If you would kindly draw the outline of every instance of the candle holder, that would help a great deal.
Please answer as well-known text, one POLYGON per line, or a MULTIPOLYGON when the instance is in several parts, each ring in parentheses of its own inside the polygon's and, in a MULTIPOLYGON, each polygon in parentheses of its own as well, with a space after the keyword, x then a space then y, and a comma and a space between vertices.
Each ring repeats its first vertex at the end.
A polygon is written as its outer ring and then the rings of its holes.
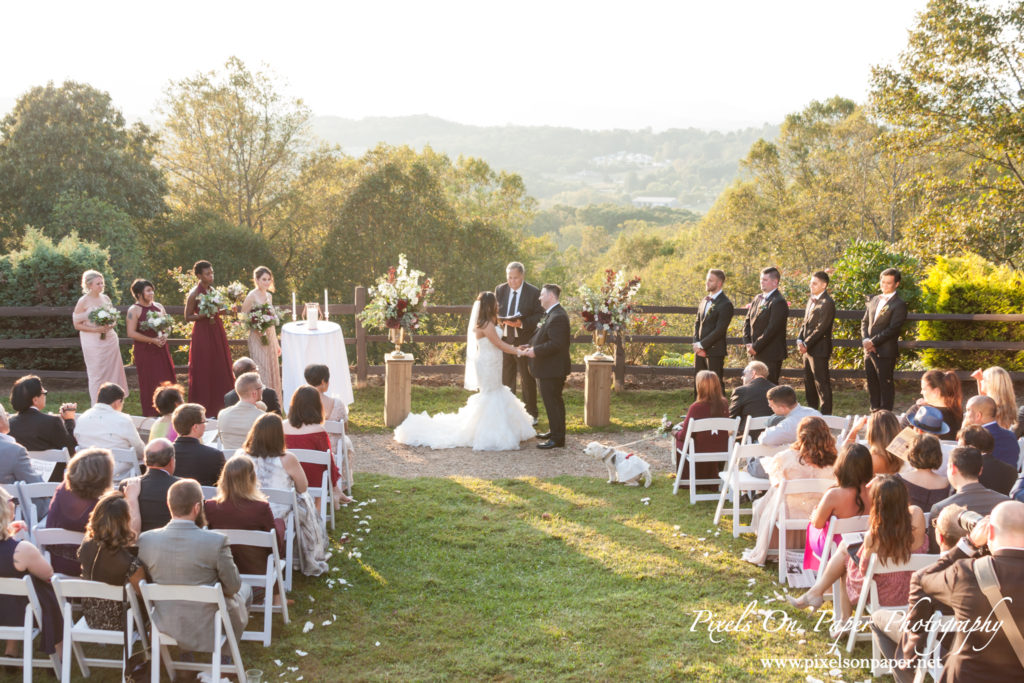
POLYGON ((305 316, 308 329, 313 330, 317 330, 317 324, 320 318, 321 313, 320 308, 320 304, 315 302, 307 302, 305 305, 305 316))

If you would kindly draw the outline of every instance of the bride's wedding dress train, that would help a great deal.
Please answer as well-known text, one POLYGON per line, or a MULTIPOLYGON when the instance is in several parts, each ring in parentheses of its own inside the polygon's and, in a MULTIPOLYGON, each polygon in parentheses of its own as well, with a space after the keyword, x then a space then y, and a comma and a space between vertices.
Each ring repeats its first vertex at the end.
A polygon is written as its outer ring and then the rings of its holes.
POLYGON ((441 413, 431 416, 426 413, 411 414, 395 429, 394 438, 400 443, 416 446, 428 446, 434 449, 470 447, 474 450, 518 450, 521 442, 535 436, 531 417, 526 411, 523 403, 501 381, 503 352, 485 337, 476 340, 475 367, 479 392, 469 397, 467 403, 456 413, 441 413))

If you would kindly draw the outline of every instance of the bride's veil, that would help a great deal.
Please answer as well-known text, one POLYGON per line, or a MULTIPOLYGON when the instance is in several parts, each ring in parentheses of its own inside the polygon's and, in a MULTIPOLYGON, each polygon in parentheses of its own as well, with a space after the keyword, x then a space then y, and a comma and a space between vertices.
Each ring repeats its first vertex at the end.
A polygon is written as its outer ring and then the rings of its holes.
POLYGON ((479 390, 479 382, 476 369, 476 361, 478 354, 478 347, 479 343, 475 333, 478 321, 480 309, 480 300, 474 302, 469 321, 467 333, 467 345, 465 371, 464 388, 473 391, 479 390))

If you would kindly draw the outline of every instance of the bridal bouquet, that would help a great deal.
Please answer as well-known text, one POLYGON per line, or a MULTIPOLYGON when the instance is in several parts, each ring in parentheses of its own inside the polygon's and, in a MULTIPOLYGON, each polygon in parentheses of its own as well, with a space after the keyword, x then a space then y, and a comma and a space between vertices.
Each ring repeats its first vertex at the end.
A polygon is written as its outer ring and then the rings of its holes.
POLYGON ((244 323, 249 330, 256 332, 260 335, 260 343, 265 346, 269 344, 269 339, 267 334, 267 330, 274 328, 281 322, 280 314, 271 303, 256 304, 247 315, 244 323))
MULTIPOLYGON (((120 320, 121 314, 115 307, 109 304, 104 304, 91 310, 88 315, 89 322, 100 327, 108 326, 115 327, 120 320)), ((102 340, 106 340, 106 331, 99 333, 102 340)))
POLYGON ((622 271, 606 269, 604 284, 596 291, 585 285, 579 288, 579 297, 582 301, 581 312, 585 329, 592 332, 601 330, 616 332, 621 331, 628 326, 633 308, 633 299, 640 287, 640 277, 635 277, 627 281, 622 271))
POLYGON ((401 328, 411 332, 417 329, 428 305, 428 299, 434 292, 431 281, 422 271, 409 270, 405 254, 400 254, 398 268, 392 266, 385 275, 378 278, 376 284, 369 289, 369 303, 360 315, 360 320, 368 326, 393 329, 401 328))
POLYGON ((224 292, 217 288, 215 288, 206 293, 197 295, 198 314, 210 318, 214 318, 219 314, 229 310, 226 300, 226 296, 224 292))
POLYGON ((238 281, 234 281, 223 287, 223 291, 226 297, 231 301, 237 303, 241 302, 248 293, 247 287, 238 281))
POLYGON ((158 311, 149 311, 144 318, 140 321, 138 326, 142 330, 147 330, 155 332, 159 336, 166 338, 174 326, 174 322, 171 316, 165 313, 158 311))

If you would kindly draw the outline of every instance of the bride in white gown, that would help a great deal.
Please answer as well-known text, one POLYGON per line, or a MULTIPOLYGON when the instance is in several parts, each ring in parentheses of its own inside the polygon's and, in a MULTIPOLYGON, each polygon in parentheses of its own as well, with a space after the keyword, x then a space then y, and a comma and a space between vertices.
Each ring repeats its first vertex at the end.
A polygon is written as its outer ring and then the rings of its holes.
POLYGON ((436 449, 470 447, 474 450, 518 450, 522 441, 534 437, 533 419, 526 411, 524 405, 501 380, 503 353, 518 354, 518 349, 500 339, 497 332, 497 300, 492 292, 482 292, 475 302, 468 329, 465 389, 478 390, 457 413, 440 413, 431 417, 427 413, 411 414, 395 429, 394 438, 400 443, 416 446, 423 445, 436 449))

